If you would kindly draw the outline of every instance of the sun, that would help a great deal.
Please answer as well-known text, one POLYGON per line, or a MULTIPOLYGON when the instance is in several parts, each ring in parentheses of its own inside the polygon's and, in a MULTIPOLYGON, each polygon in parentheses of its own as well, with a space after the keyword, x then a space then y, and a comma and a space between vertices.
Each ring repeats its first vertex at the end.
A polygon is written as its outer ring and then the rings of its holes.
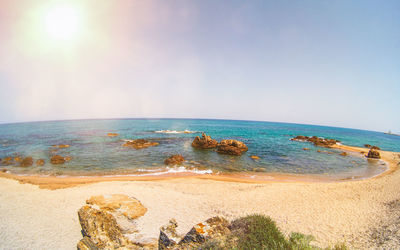
POLYGON ((75 39, 79 34, 81 30, 82 26, 82 17, 79 8, 66 4, 60 4, 49 8, 44 12, 43 17, 43 27, 46 35, 53 39, 62 41, 75 39))

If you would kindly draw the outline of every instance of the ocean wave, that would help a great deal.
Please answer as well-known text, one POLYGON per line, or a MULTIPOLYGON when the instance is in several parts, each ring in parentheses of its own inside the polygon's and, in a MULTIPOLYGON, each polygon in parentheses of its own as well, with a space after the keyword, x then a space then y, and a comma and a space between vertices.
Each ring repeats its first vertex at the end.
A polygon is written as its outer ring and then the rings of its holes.
POLYGON ((181 133, 185 134, 200 133, 199 131, 195 131, 185 130, 181 131, 171 130, 157 130, 159 131, 154 131, 155 133, 159 133, 174 134, 183 134, 181 133))
POLYGON ((137 174, 119 175, 113 175, 105 176, 105 177, 126 176, 138 176, 136 177, 145 176, 157 176, 169 174, 182 173, 204 174, 211 174, 214 172, 210 169, 208 169, 200 170, 196 168, 188 168, 181 166, 177 167, 167 167, 163 170, 159 169, 147 169, 149 170, 143 169, 139 169, 138 172, 142 172, 141 174, 137 174))

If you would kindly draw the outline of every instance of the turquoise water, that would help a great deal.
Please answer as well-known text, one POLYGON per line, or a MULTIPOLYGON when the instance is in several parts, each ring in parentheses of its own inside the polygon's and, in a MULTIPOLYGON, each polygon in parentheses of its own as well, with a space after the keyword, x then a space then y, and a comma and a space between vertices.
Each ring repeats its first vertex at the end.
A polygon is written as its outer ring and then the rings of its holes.
POLYGON ((198 173, 249 172, 260 171, 291 174, 299 174, 333 176, 347 178, 374 175, 385 170, 381 162, 370 162, 355 153, 345 157, 339 155, 340 151, 314 147, 311 143, 290 141, 296 135, 316 136, 341 140, 344 145, 361 146, 367 143, 378 146, 383 150, 400 152, 400 137, 376 132, 331 127, 268 122, 189 119, 116 119, 114 120, 89 120, 55 121, 9 124, 0 124, 0 158, 19 155, 24 156, 31 156, 35 159, 43 158, 47 163, 43 166, 22 167, 16 166, 0 166, 13 173, 24 174, 66 175, 141 174, 157 174, 164 171, 174 172, 191 171, 198 173), (250 150, 241 156, 220 155, 213 150, 199 150, 191 147, 191 142, 202 130, 217 140, 230 138, 240 140, 247 144, 250 150), (141 138, 159 142, 158 146, 138 150, 122 147, 125 139, 138 139, 141 138), (49 159, 55 144, 69 144, 70 148, 58 149, 57 154, 64 156, 71 156, 72 160, 62 165, 51 165, 49 159), (186 160, 184 168, 164 167, 163 160, 173 154, 182 154, 186 160), (108 132, 120 133, 118 137, 107 137, 108 132), (251 154, 259 156, 260 160, 250 159, 251 154), (316 152, 318 150, 334 152, 332 154, 316 152), (194 133, 179 133, 186 130, 194 133), (305 147, 311 149, 307 151, 301 150, 305 147), (168 133, 164 130, 173 131, 168 133))

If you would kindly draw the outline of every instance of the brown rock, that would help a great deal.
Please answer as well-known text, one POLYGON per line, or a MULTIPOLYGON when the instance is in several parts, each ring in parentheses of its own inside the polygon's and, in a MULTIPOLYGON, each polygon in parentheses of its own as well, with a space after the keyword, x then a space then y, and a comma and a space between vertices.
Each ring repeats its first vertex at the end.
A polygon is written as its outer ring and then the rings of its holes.
POLYGON ((204 222, 200 223, 194 226, 185 236, 179 244, 192 243, 192 242, 197 243, 202 243, 211 238, 217 238, 226 235, 230 233, 229 226, 229 222, 225 219, 221 217, 212 217, 204 222))
POLYGON ((33 158, 31 157, 27 157, 23 159, 20 164, 21 167, 25 167, 32 166, 33 164, 33 158))
POLYGON ((205 149, 213 148, 217 147, 218 143, 217 141, 213 139, 209 136, 208 136, 204 133, 202 133, 202 137, 196 136, 192 143, 192 146, 196 148, 205 149))
POLYGON ((368 153, 367 157, 370 158, 380 159, 381 158, 380 155, 379 151, 376 150, 371 148, 368 153))
POLYGON ((36 165, 39 166, 43 166, 45 164, 45 160, 43 159, 39 159, 36 161, 36 165))
POLYGON ((347 156, 348 155, 347 152, 341 152, 340 155, 343 156, 347 156))
POLYGON ((336 144, 341 141, 339 141, 334 139, 328 139, 320 138, 315 136, 311 137, 303 136, 295 136, 297 137, 290 139, 293 141, 305 141, 313 143, 316 146, 326 147, 330 147, 336 144))
POLYGON ((223 154, 236 155, 240 155, 248 150, 248 148, 243 142, 235 140, 222 140, 219 144, 218 143, 217 152, 223 154))
POLYGON ((185 160, 183 156, 178 154, 177 155, 173 155, 168 158, 164 160, 165 165, 178 165, 182 164, 185 160))
POLYGON ((251 155, 253 156, 249 156, 254 160, 257 160, 261 158, 255 155, 251 155))
POLYGON ((372 146, 369 144, 364 144, 364 147, 369 148, 372 146))
POLYGON ((13 162, 13 158, 11 157, 5 157, 7 158, 3 158, 2 163, 4 165, 11 165, 15 162, 13 162))
POLYGON ((311 149, 307 148, 303 148, 303 150, 304 150, 306 151, 311 149))
POLYGON ((52 156, 50 160, 52 164, 56 164, 54 165, 60 164, 64 164, 65 162, 65 161, 64 157, 63 157, 59 155, 55 155, 53 156, 52 156))
POLYGON ((78 243, 78 247, 90 246, 94 244, 97 248, 104 249, 115 249, 123 247, 127 247, 134 244, 122 234, 122 233, 120 228, 117 223, 115 218, 110 214, 104 211, 93 208, 89 206, 84 206, 78 211, 78 215, 82 230, 82 234, 90 239, 90 241, 82 239, 84 242, 78 243))
POLYGON ((85 236, 78 242, 77 247, 77 249, 80 250, 97 250, 99 249, 96 245, 89 237, 85 236))
POLYGON ((65 156, 64 159, 65 161, 69 161, 73 158, 70 156, 65 156))
POLYGON ((16 156, 15 158, 14 156, 14 161, 17 162, 21 162, 22 160, 22 158, 18 156, 16 156))
POLYGON ((107 136, 112 137, 118 136, 120 134, 116 133, 107 133, 107 136))
POLYGON ((108 197, 104 197, 103 195, 98 196, 94 196, 87 200, 86 203, 92 205, 97 205, 100 209, 122 215, 130 219, 135 219, 142 216, 147 212, 147 208, 144 207, 137 199, 121 194, 114 194, 108 197))
POLYGON ((175 219, 171 219, 168 224, 160 228, 160 233, 158 243, 158 249, 169 249, 172 247, 176 246, 180 241, 181 240, 179 236, 176 231, 176 229, 178 225, 175 219))
POLYGON ((370 149, 380 150, 380 148, 376 146, 371 146, 370 149))
POLYGON ((143 139, 138 139, 136 140, 127 141, 121 146, 128 147, 136 149, 148 148, 148 147, 160 145, 159 144, 158 142, 151 142, 147 140, 143 139))
POLYGON ((58 145, 52 145, 52 147, 59 148, 67 148, 71 146, 66 144, 65 144, 62 144, 58 145))

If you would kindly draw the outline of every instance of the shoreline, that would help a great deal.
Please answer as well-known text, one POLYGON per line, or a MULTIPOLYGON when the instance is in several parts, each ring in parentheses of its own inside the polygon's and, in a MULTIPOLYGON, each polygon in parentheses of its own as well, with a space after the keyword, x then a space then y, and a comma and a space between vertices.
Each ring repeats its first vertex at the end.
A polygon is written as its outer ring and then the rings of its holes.
MULTIPOLYGON (((101 182, 120 181, 155 181, 181 179, 201 179, 228 182, 247 183, 332 183, 336 183, 352 181, 360 181, 382 177, 395 171, 399 166, 392 161, 396 154, 400 156, 400 152, 383 151, 379 150, 381 154, 381 159, 386 165, 386 170, 378 174, 372 176, 355 178, 335 178, 327 176, 306 174, 290 174, 266 172, 221 173, 215 174, 198 174, 189 172, 175 173, 170 173, 154 175, 123 175, 77 176, 52 176, 30 175, 22 175, 0 172, 0 177, 10 179, 16 180, 21 183, 26 183, 36 185, 42 188, 52 190, 62 188, 67 188, 101 182)), ((337 144, 330 147, 335 149, 357 153, 359 153, 361 158, 365 156, 369 149, 365 148, 337 144)), ((376 159, 371 160, 376 161, 376 159)))
MULTIPOLYGON (((72 178, 81 182, 72 183, 72 179, 65 182, 54 183, 36 178, 29 180, 17 180, 0 174, 0 211, 2 222, 0 226, 0 248, 15 249, 25 248, 34 249, 76 249, 76 244, 82 237, 77 211, 86 204, 86 200, 93 196, 101 195, 124 194, 136 198, 148 209, 147 213, 136 221, 139 238, 156 240, 159 235, 159 228, 174 217, 178 223, 178 233, 186 233, 192 226, 213 216, 222 216, 230 220, 251 214, 258 213, 270 216, 287 236, 292 232, 298 232, 315 236, 314 245, 321 247, 328 247, 342 242, 356 249, 375 249, 379 247, 373 231, 385 232, 386 228, 400 228, 398 224, 398 213, 390 209, 396 203, 400 208, 400 171, 396 171, 400 162, 400 153, 380 151, 383 160, 388 161, 388 170, 376 177, 354 181, 326 182, 313 182, 305 180, 245 181, 225 177, 217 180, 205 175, 194 177, 149 178, 145 180, 133 181, 129 179, 102 178, 90 181, 72 178), (21 185, 36 179, 35 185, 21 185)), ((366 149, 339 145, 341 149, 360 151, 366 149)), ((390 246, 399 244, 389 240, 390 246)), ((386 239, 384 234, 379 240, 386 239)), ((55 178, 60 181, 66 178, 55 178)))

